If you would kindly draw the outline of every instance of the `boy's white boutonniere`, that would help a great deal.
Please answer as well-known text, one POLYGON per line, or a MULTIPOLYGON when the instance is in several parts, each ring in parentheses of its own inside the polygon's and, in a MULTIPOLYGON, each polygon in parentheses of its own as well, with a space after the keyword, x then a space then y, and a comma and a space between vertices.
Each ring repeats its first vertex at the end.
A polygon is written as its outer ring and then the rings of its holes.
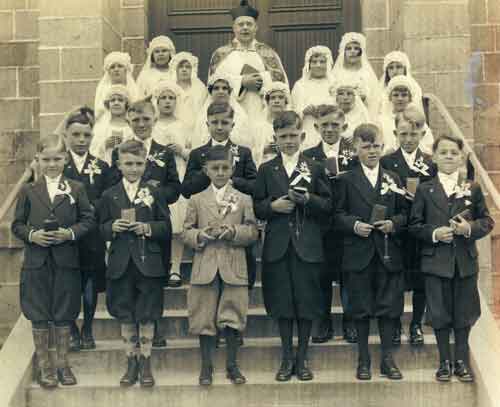
POLYGON ((58 188, 56 191, 55 195, 67 195, 70 201, 70 204, 75 204, 75 200, 71 194, 72 190, 67 180, 64 181, 59 183, 58 188))
POLYGON ((454 190, 453 191, 454 194, 456 199, 460 199, 465 197, 469 197, 471 196, 471 192, 470 187, 471 189, 471 184, 467 182, 463 183, 455 186, 454 190))
POLYGON ((230 147, 230 151, 232 155, 233 159, 233 165, 240 161, 239 149, 237 145, 231 145, 230 147))
POLYGON ((92 159, 89 163, 87 167, 83 172, 89 176, 90 185, 94 183, 94 175, 98 175, 102 173, 101 169, 99 166, 97 159, 92 159))
POLYGON ((149 189, 150 188, 144 187, 139 189, 136 199, 134 200, 134 204, 141 204, 141 203, 151 209, 151 207, 154 202, 154 198, 151 193, 149 189))
POLYGON ((354 152, 350 150, 344 150, 343 153, 338 155, 338 159, 341 163, 342 165, 347 166, 354 156, 354 152))
POLYGON ((422 156, 419 159, 415 160, 415 161, 411 169, 416 172, 420 173, 425 176, 429 176, 430 174, 428 173, 429 167, 424 161, 422 156))
POLYGON ((392 177, 387 174, 384 173, 382 176, 382 180, 380 193, 381 195, 385 195, 390 192, 394 192, 400 194, 404 196, 405 195, 405 191, 401 188, 398 187, 395 181, 392 177))
POLYGON ((222 207, 221 215, 223 217, 237 210, 238 208, 238 196, 233 193, 228 196, 227 200, 225 199, 224 199, 219 203, 222 207))
POLYGON ((158 166, 163 168, 165 166, 165 162, 163 158, 164 152, 165 151, 158 151, 154 153, 149 155, 148 154, 147 160, 152 162, 156 164, 158 166))
POLYGON ((306 181, 307 183, 311 183, 311 172, 306 162, 304 160, 303 162, 297 164, 296 171, 300 174, 290 183, 291 187, 296 185, 302 180, 306 181))

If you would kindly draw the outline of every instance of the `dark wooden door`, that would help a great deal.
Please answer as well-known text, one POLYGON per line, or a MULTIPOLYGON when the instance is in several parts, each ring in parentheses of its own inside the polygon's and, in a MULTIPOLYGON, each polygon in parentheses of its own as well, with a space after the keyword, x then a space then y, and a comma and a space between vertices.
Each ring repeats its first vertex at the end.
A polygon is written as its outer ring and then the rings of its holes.
MULTIPOLYGON (((259 28, 257 39, 270 45, 279 53, 288 75, 291 85, 300 78, 306 49, 315 45, 325 45, 331 48, 335 58, 342 33, 350 31, 361 31, 361 17, 360 0, 254 0, 249 2, 259 9, 260 13, 258 21, 259 28)), ((216 48, 228 42, 233 38, 229 10, 237 4, 240 0, 149 0, 149 38, 163 34, 172 38, 178 51, 188 51, 198 56, 200 60, 199 74, 201 79, 206 81, 210 56, 216 48)))

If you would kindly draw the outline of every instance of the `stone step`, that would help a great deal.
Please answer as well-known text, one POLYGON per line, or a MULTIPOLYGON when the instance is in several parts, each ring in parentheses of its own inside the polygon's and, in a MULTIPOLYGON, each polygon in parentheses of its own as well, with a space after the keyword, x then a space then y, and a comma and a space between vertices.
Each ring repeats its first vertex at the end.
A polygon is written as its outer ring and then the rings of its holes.
MULTIPOLYGON (((111 372, 116 376, 122 372, 126 363, 123 343, 120 339, 112 341, 97 341, 95 350, 70 353, 70 364, 82 373, 97 373, 103 371, 111 372)), ((183 339, 181 340, 169 340, 166 349, 153 349, 153 367, 155 371, 169 372, 173 375, 182 372, 190 372, 194 375, 198 375, 200 362, 198 339, 183 339)), ((322 344, 311 344, 309 352, 310 367, 315 370, 340 369, 353 369, 357 362, 357 346, 348 343, 337 337, 336 339, 322 344)), ((264 371, 275 371, 280 364, 281 350, 279 338, 247 338, 243 347, 240 348, 238 359, 243 370, 264 371)), ((394 350, 394 355, 399 367, 403 370, 429 368, 434 368, 439 358, 433 335, 425 335, 426 344, 419 347, 414 347, 405 342, 394 350)), ((380 339, 376 336, 370 336, 370 345, 373 367, 379 366, 380 361, 379 352, 380 339)), ((226 348, 222 347, 216 351, 214 361, 216 367, 221 369, 225 366, 226 348)))
MULTIPOLYGON (((277 337, 279 334, 277 325, 272 319, 268 317, 263 307, 249 308, 247 319, 247 326, 244 335, 247 337, 277 337)), ((168 338, 184 338, 189 336, 188 329, 188 314, 186 309, 181 310, 168 310, 164 311, 163 318, 160 323, 160 331, 168 338)), ((106 311, 97 311, 95 317, 93 326, 95 338, 101 340, 116 339, 120 338, 120 325, 118 321, 110 316, 106 311)), ((340 307, 332 307, 332 319, 335 332, 341 332, 342 328, 342 311, 340 307)), ((407 327, 411 318, 411 307, 405 305, 405 310, 402 318, 403 326, 407 327)), ((377 332, 377 323, 372 320, 371 327, 371 332, 377 332)))
POLYGON ((274 380, 275 371, 245 371, 248 381, 246 385, 233 386, 226 377, 223 369, 217 369, 214 378, 214 384, 208 388, 202 388, 197 383, 197 375, 181 372, 170 374, 160 371, 155 374, 156 384, 155 388, 143 389, 137 385, 127 389, 119 388, 119 377, 106 373, 81 373, 75 369, 79 382, 76 386, 62 387, 52 391, 45 390, 34 384, 27 389, 27 406, 32 407, 78 407, 89 404, 93 407, 126 406, 199 407, 269 407, 273 406, 304 407, 358 406, 369 407, 410 407, 475 406, 477 398, 477 389, 474 385, 459 383, 455 378, 448 384, 437 383, 434 378, 435 369, 416 369, 403 371, 404 379, 396 382, 379 376, 378 369, 374 368, 372 381, 361 382, 354 380, 354 369, 344 370, 316 371, 314 380, 310 382, 301 382, 294 378, 290 382, 279 383, 274 380))

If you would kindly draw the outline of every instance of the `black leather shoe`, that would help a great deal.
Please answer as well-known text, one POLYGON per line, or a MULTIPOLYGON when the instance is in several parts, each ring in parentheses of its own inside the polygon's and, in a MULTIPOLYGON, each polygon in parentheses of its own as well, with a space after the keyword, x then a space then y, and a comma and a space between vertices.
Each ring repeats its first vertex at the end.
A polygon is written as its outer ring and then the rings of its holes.
POLYGON ((323 343, 327 342, 333 338, 334 334, 333 328, 330 321, 322 321, 319 326, 317 335, 312 336, 311 341, 314 343, 323 343))
POLYGON ((351 327, 347 327, 349 328, 344 328, 344 330, 343 337, 346 342, 351 343, 357 343, 358 340, 357 333, 356 329, 351 327))
POLYGON ((370 362, 359 361, 356 373, 356 378, 359 380, 371 380, 372 376, 371 373, 371 369, 370 362))
POLYGON ((218 348, 225 345, 226 343, 226 341, 224 335, 218 331, 217 330, 215 345, 216 348, 218 348))
POLYGON ((398 346, 401 345, 401 328, 400 326, 394 328, 392 338, 392 343, 394 346, 398 346))
POLYGON ((235 365, 226 368, 226 376, 233 384, 237 385, 244 384, 246 383, 246 379, 244 375, 242 374, 237 365, 235 365))
POLYGON ((448 360, 444 360, 446 361, 441 361, 438 369, 436 372, 435 376, 437 381, 444 382, 449 382, 451 379, 451 362, 448 360))
POLYGON ((472 371, 468 365, 462 360, 457 360, 454 364, 454 375, 462 382, 474 382, 474 376, 472 371))
POLYGON ((80 348, 83 350, 87 350, 96 349, 96 346, 94 338, 92 334, 82 334, 80 348))
POLYGON ((152 387, 156 384, 152 373, 151 366, 151 357, 146 357, 141 354, 139 362, 139 378, 141 387, 152 387))
POLYGON ((129 356, 127 359, 127 370, 120 380, 120 386, 125 387, 133 386, 136 382, 138 378, 138 362, 136 356, 129 356))
POLYGON ((289 381, 294 373, 295 370, 294 361, 290 359, 282 359, 280 367, 275 377, 275 380, 280 382, 289 381))
POLYGON ((312 380, 314 376, 312 372, 308 366, 308 364, 307 360, 305 360, 301 362, 298 361, 296 364, 295 375, 296 373, 297 379, 298 379, 302 381, 308 381, 312 380))
POLYGON ((80 336, 78 332, 71 334, 69 345, 69 350, 72 352, 76 352, 80 351, 81 347, 81 340, 80 336))
POLYGON ((155 348, 164 348, 167 346, 167 342, 165 338, 161 336, 158 335, 158 336, 153 337, 152 343, 152 347, 155 348))
POLYGON ((413 324, 415 325, 410 325, 410 331, 409 329, 410 337, 410 344, 413 346, 420 346, 424 344, 424 337, 421 325, 419 324, 413 324))
POLYGON ((212 385, 213 379, 213 367, 211 366, 202 366, 199 377, 199 385, 203 386, 207 386, 212 385))
POLYGON ((70 367, 68 366, 64 366, 66 367, 57 368, 57 377, 60 384, 65 386, 76 385, 77 383, 76 377, 74 375, 70 367))
POLYGON ((402 373, 396 365, 392 357, 393 356, 386 356, 382 361, 380 366, 380 370, 381 376, 386 377, 389 379, 394 380, 401 380, 403 377, 402 373))
POLYGON ((56 374, 56 370, 51 367, 47 367, 49 368, 40 368, 37 375, 37 381, 39 385, 43 388, 48 389, 56 388, 58 385, 58 380, 56 374))

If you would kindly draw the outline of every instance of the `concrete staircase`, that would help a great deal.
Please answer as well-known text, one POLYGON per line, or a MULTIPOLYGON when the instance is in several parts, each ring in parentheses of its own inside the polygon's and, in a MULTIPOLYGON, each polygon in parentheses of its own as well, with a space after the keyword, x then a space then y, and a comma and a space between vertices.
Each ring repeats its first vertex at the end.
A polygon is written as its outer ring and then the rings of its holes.
MULTIPOLYGON (((143 389, 137 386, 127 389, 121 389, 118 382, 126 364, 117 322, 106 313, 104 294, 100 298, 94 328, 98 349, 71 354, 71 362, 79 382, 74 387, 61 387, 53 391, 44 390, 32 382, 24 389, 26 405, 32 407, 67 407, 87 405, 94 407, 137 406, 141 405, 183 407, 206 406, 260 406, 384 406, 427 407, 449 405, 475 406, 477 401, 477 386, 463 384, 456 381, 446 385, 435 382, 434 376, 438 355, 431 329, 426 329, 426 345, 420 348, 412 348, 403 337, 403 344, 395 352, 396 359, 404 375, 404 379, 396 383, 379 376, 378 335, 373 321, 371 338, 373 377, 371 382, 357 382, 354 376, 357 357, 356 346, 345 343, 339 336, 326 344, 312 345, 310 351, 310 363, 315 375, 313 382, 301 382, 294 378, 288 383, 274 382, 274 376, 280 360, 280 344, 275 324, 266 316, 263 306, 259 272, 256 286, 250 294, 250 309, 244 345, 239 356, 241 367, 249 382, 244 386, 234 386, 225 377, 224 348, 217 350, 214 384, 209 388, 201 388, 197 382, 199 370, 199 355, 197 338, 188 335, 186 301, 187 285, 177 289, 165 288, 165 318, 160 325, 168 340, 167 348, 153 351, 153 366, 157 385, 152 389, 143 389)), ((338 287, 333 287, 335 303, 331 310, 337 335, 341 333, 341 309, 338 302, 338 287)), ((406 329, 411 309, 407 295, 404 318, 406 329)), ((189 271, 187 267, 182 271, 187 282, 189 271)))

